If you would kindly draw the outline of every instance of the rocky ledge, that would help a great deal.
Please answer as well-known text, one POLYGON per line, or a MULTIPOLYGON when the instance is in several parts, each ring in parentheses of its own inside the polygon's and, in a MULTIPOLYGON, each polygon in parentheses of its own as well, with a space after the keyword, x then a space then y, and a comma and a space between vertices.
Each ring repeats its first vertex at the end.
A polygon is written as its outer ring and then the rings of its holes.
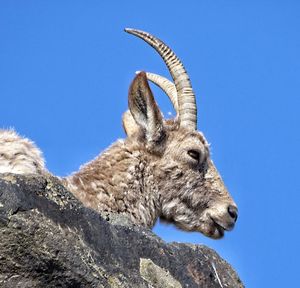
POLYGON ((19 176, 8 174, 1 174, 0 182, 0 287, 102 287, 159 287, 163 288, 174 287, 243 287, 241 280, 229 264, 219 257, 216 252, 202 245, 193 245, 178 243, 167 244, 149 230, 132 225, 125 217, 105 213, 101 215, 85 207, 69 192, 63 187, 58 179, 53 177, 19 176))

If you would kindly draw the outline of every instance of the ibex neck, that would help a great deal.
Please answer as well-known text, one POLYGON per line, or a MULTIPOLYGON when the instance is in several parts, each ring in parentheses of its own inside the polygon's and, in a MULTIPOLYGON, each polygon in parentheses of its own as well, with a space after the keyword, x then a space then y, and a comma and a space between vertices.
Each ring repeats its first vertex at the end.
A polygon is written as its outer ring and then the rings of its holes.
POLYGON ((153 181, 154 177, 147 152, 140 146, 126 139, 116 142, 99 156, 90 162, 81 167, 79 171, 65 178, 66 185, 71 192, 86 206, 94 209, 100 212, 106 211, 124 214, 130 217, 134 223, 148 227, 152 227, 155 223, 160 213, 160 208, 157 189, 157 185, 153 181))

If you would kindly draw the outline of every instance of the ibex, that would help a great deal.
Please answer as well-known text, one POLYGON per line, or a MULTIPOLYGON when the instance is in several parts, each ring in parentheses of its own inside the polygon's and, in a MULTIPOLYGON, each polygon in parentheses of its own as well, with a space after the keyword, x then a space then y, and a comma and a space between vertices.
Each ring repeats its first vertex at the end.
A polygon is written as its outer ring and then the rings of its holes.
MULTIPOLYGON (((223 236, 225 231, 233 228, 237 218, 237 207, 225 187, 221 178, 210 157, 209 146, 203 134, 197 131, 197 113, 195 97, 188 75, 182 63, 172 50, 159 39, 145 32, 133 29, 124 29, 129 33, 139 37, 148 43, 160 54, 168 68, 174 83, 158 75, 142 72, 138 73, 130 86, 128 98, 129 110, 123 115, 123 126, 128 137, 113 144, 104 152, 80 168, 80 170, 67 177, 61 179, 65 186, 86 206, 98 211, 109 211, 127 215, 134 223, 151 228, 159 217, 186 231, 198 231, 209 237, 217 239, 223 236), (174 119, 165 120, 154 98, 148 83, 147 78, 163 89, 170 99, 177 113, 174 119)), ((48 173, 44 165, 44 161, 40 150, 30 141, 17 135, 13 130, 1 130, 0 135, 0 173, 8 172, 20 174, 41 174, 48 173)))

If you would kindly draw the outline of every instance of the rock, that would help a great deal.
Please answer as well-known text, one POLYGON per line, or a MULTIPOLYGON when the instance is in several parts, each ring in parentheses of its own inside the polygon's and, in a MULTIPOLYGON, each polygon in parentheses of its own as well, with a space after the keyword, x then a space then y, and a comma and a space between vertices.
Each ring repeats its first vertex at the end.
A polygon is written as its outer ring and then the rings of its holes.
POLYGON ((0 287, 31 287, 165 287, 243 287, 242 282, 230 265, 223 260, 212 250, 204 246, 177 243, 167 244, 149 230, 133 225, 126 217, 105 213, 101 215, 85 207, 67 191, 56 177, 20 176, 9 174, 2 174, 0 180, 0 287))

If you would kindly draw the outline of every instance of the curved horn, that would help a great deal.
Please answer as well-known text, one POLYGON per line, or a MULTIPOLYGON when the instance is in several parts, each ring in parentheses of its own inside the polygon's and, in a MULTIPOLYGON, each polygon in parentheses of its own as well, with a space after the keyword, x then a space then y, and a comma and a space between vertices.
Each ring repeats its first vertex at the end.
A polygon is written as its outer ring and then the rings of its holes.
POLYGON ((187 127, 195 129, 197 128, 197 112, 195 96, 187 73, 183 65, 180 60, 175 54, 167 45, 157 38, 150 34, 146 32, 134 29, 126 28, 125 32, 132 34, 142 39, 154 48, 160 55, 163 59, 166 64, 173 79, 175 84, 178 96, 178 101, 180 122, 180 126, 187 127))
MULTIPOLYGON (((171 101, 174 108, 177 114, 179 114, 178 101, 177 93, 176 88, 173 82, 172 82, 166 78, 157 74, 146 72, 147 79, 156 85, 164 91, 167 95, 171 101)), ((139 73, 141 71, 136 71, 136 73, 139 73)))

